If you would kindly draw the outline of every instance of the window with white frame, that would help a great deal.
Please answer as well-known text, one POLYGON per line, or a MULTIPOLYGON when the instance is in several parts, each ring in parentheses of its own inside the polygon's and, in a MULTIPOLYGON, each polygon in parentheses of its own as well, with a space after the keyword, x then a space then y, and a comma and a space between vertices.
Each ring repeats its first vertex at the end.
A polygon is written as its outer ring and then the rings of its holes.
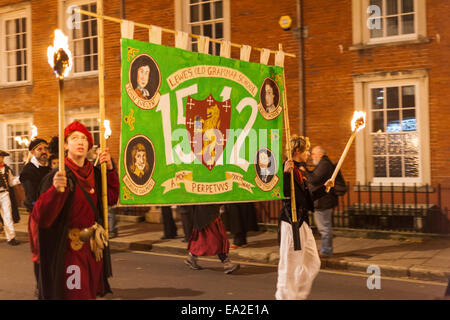
POLYGON ((385 43, 413 40, 420 40, 426 37, 426 0, 352 0, 353 28, 353 41, 354 45, 375 45, 385 43))
POLYGON ((415 26, 416 14, 414 6, 414 0, 370 0, 370 5, 373 9, 373 13, 368 19, 368 24, 370 31, 370 38, 373 39, 415 34, 415 26))
POLYGON ((417 180, 420 176, 420 138, 417 117, 417 110, 418 92, 416 83, 405 83, 397 85, 382 86, 378 85, 370 86, 370 104, 371 108, 369 117, 371 125, 370 133, 372 142, 373 170, 374 181, 393 181, 393 178, 401 178, 404 182, 408 179, 417 180))
MULTIPOLYGON (((98 37, 97 22, 96 18, 82 14, 80 14, 78 19, 74 19, 68 34, 70 39, 70 48, 73 58, 73 65, 72 74, 79 74, 97 72, 98 70, 98 37)), ((66 1, 65 6, 66 18, 69 19, 72 17, 76 16, 75 9, 77 7, 83 10, 93 12, 97 11, 97 1, 66 1)))
POLYGON ((12 168, 14 175, 19 175, 23 168, 28 155, 28 146, 30 141, 31 135, 31 121, 24 120, 22 121, 17 121, 6 123, 6 132, 5 139, 7 140, 2 143, 6 143, 6 148, 10 156, 6 158, 8 165, 12 168))
POLYGON ((1 67, 2 71, 0 77, 1 83, 5 85, 25 83, 31 81, 31 18, 29 8, 21 8, 16 10, 3 13, 0 12, 1 52, 1 57, 2 63, 1 67))
POLYGON ((355 138, 356 150, 356 173, 357 181, 363 184, 376 183, 412 186, 415 184, 422 185, 431 183, 430 129, 429 106, 429 80, 428 71, 424 69, 414 69, 399 71, 366 73, 353 75, 354 93, 354 103, 367 113, 367 127, 355 138))
POLYGON ((86 114, 72 115, 70 118, 68 123, 75 121, 77 121, 85 125, 92 135, 94 140, 94 145, 99 146, 100 144, 100 121, 98 117, 98 113, 96 114, 86 114))
MULTIPOLYGON (((229 0, 184 0, 184 15, 187 19, 185 26, 187 32, 198 35, 206 36, 213 39, 223 40, 228 39, 229 17, 228 19, 229 0)), ((220 44, 211 42, 209 44, 209 53, 215 55, 220 55, 220 44)), ((192 40, 192 51, 198 52, 198 40, 194 38, 192 40)))

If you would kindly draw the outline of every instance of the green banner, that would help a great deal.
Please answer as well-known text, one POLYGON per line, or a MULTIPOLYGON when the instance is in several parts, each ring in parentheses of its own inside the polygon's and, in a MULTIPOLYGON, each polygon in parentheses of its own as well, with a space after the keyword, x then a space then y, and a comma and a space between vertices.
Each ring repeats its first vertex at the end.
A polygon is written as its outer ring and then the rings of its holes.
POLYGON ((176 48, 122 38, 122 67, 121 78, 122 98, 121 147, 119 172, 121 184, 119 204, 125 206, 159 204, 216 203, 275 200, 283 197, 282 153, 283 115, 283 68, 187 51, 176 48))

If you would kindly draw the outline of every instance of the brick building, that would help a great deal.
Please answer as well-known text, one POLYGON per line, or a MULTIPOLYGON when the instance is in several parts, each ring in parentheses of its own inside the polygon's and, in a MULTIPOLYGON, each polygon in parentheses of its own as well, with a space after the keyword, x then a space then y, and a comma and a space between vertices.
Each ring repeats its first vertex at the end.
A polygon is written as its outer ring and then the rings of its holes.
MULTIPOLYGON (((349 123, 355 108, 367 111, 367 127, 359 134, 342 170, 346 179, 353 184, 405 184, 407 191, 426 184, 441 185, 442 208, 450 204, 448 159, 450 155, 448 124, 450 117, 450 62, 449 17, 443 13, 450 12, 450 2, 437 0, 297 0, 276 1, 226 0, 164 0, 144 1, 104 0, 104 15, 180 30, 258 47, 276 50, 281 42, 284 51, 295 54, 297 58, 286 58, 285 64, 291 132, 309 135, 313 145, 320 144, 326 148, 331 159, 337 161, 351 133, 349 123), (288 31, 279 26, 280 16, 291 16, 292 25, 288 31)), ((66 123, 76 119, 85 123, 98 141, 98 97, 97 28, 95 19, 82 15, 78 29, 69 30, 73 5, 95 12, 97 0, 0 0, 0 131, 0 147, 13 154, 8 160, 17 173, 27 148, 15 141, 15 137, 30 138, 32 123, 38 128, 39 136, 49 138, 57 133, 57 83, 47 63, 46 50, 51 43, 54 29, 59 28, 69 35, 71 49, 75 57, 74 68, 66 82, 66 123)), ((105 88, 106 118, 111 120, 112 137, 107 141, 114 158, 118 159, 120 119, 120 24, 105 21, 105 88)), ((135 28, 134 39, 148 41, 148 29, 135 28)), ((164 45, 174 45, 174 36, 164 33, 162 41, 164 45)), ((259 52, 253 51, 250 61, 259 62, 259 52)), ((232 58, 239 58, 239 51, 233 47, 232 58)), ((220 48, 211 45, 210 52, 216 54, 220 48)), ((351 191, 349 201, 354 202, 356 197, 351 191)), ((398 203, 400 195, 395 193, 394 201, 398 203)), ((272 206, 272 216, 277 215, 276 208, 272 206)), ((273 54, 268 64, 273 64, 273 54)), ((423 198, 419 191, 419 202, 423 198)))

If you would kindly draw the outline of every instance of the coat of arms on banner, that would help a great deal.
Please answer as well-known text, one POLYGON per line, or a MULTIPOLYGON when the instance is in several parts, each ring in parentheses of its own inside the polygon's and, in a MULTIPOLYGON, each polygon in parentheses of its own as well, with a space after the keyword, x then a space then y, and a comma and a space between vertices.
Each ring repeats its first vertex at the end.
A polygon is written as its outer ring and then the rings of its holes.
POLYGON ((213 98, 211 93, 205 100, 196 100, 188 95, 186 106, 186 127, 191 137, 190 142, 191 148, 196 158, 207 168, 211 171, 222 154, 226 144, 226 137, 227 131, 230 127, 231 113, 231 103, 229 99, 223 102, 219 102, 213 98))
POLYGON ((161 85, 161 75, 158 64, 154 60, 153 58, 146 54, 141 54, 134 58, 129 67, 129 82, 125 85, 126 91, 128 95, 135 105, 144 110, 150 110, 159 104, 160 96, 159 89, 161 85))

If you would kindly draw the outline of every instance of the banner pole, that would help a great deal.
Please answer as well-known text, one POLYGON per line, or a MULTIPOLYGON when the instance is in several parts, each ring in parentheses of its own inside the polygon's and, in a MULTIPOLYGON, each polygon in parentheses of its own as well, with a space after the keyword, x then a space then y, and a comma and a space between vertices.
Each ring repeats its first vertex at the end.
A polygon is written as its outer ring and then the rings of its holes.
MULTIPOLYGON (((98 34, 98 62, 99 94, 99 105, 100 127, 100 147, 102 151, 106 148, 106 143, 104 123, 105 117, 105 106, 104 83, 104 30, 103 7, 103 0, 99 0, 97 6, 97 10, 98 18, 97 16, 98 34)), ((107 170, 106 163, 102 163, 101 167, 102 198, 104 221, 104 226, 106 233, 107 237, 105 238, 109 239, 109 229, 108 212, 107 189, 107 181, 106 172, 107 170)))
MULTIPOLYGON (((58 82, 59 86, 58 107, 59 130, 58 150, 59 172, 65 172, 65 158, 64 141, 65 143, 64 136, 64 115, 65 111, 64 100, 64 78, 59 78, 58 82)), ((65 188, 61 188, 57 190, 60 192, 64 192, 65 188)))
MULTIPOLYGON (((296 208, 295 190, 294 179, 294 173, 292 169, 290 172, 291 204, 292 220, 293 243, 294 245, 294 250, 301 250, 299 230, 297 213, 296 208)), ((287 95, 287 89, 285 77, 285 68, 283 66, 283 96, 284 118, 286 130, 286 147, 288 154, 288 160, 292 160, 292 149, 290 143, 291 142, 290 129, 288 110, 287 95)), ((282 51, 282 44, 279 44, 279 50, 282 51)))
MULTIPOLYGON (((102 19, 117 23, 121 23, 126 20, 107 16, 99 13, 99 10, 95 13, 77 8, 75 11, 76 12, 99 19, 102 19)), ((147 29, 151 29, 153 27, 150 25, 134 22, 134 26, 143 28, 147 29)), ((176 35, 178 31, 170 29, 164 28, 160 28, 164 32, 174 34, 176 35)), ((231 47, 242 48, 244 45, 234 43, 230 43, 231 47)), ((223 41, 211 38, 210 42, 216 43, 223 44, 223 41)), ((191 38, 201 39, 199 35, 188 33, 191 38)), ((252 47, 252 50, 258 51, 262 52, 262 48, 252 47)), ((297 56, 295 54, 285 53, 286 56, 293 57, 295 58, 297 56)), ((270 50, 270 53, 277 53, 273 50, 270 50)), ((99 32, 100 34, 100 29, 99 32)))

